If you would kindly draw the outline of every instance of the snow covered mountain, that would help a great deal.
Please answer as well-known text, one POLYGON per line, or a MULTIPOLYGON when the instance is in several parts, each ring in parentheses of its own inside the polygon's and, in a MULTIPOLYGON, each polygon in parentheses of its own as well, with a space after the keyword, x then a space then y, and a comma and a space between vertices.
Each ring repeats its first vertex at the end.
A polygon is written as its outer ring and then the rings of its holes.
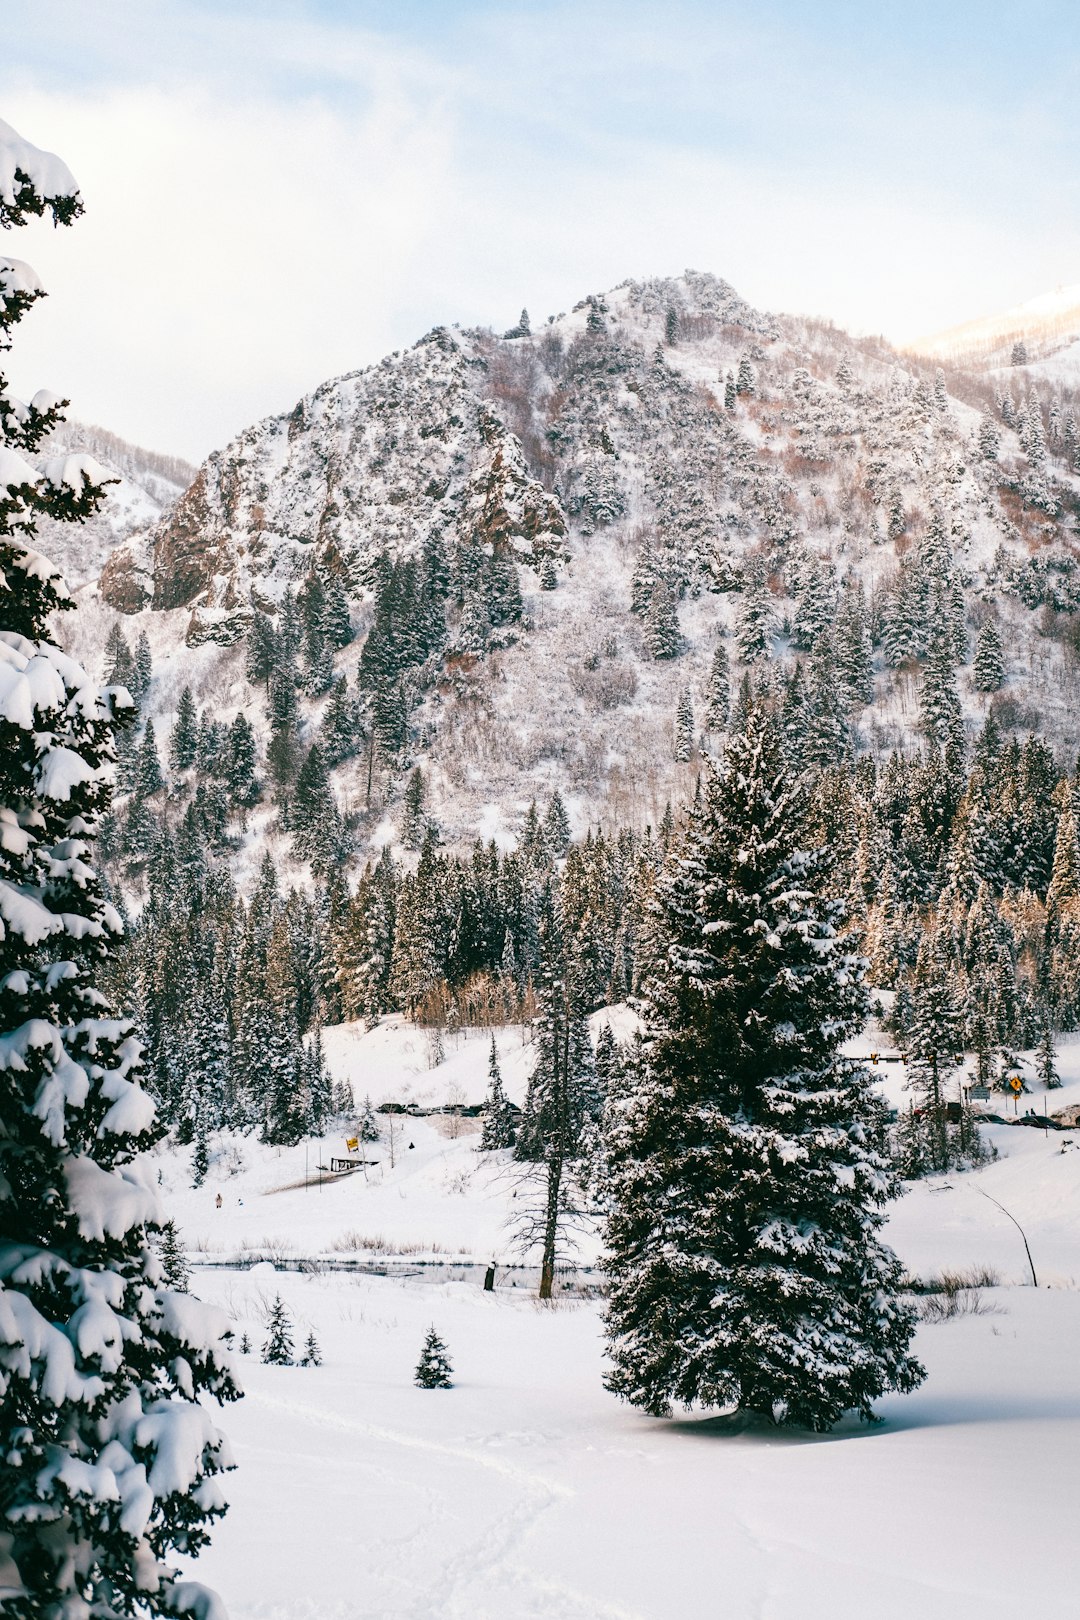
MULTIPOLYGON (((42 549, 60 565, 73 589, 98 578, 116 546, 156 522, 188 487, 195 476, 195 469, 179 458, 162 455, 131 444, 105 429, 70 420, 55 431, 42 450, 50 456, 62 451, 89 452, 114 482, 100 511, 81 525, 63 524, 43 516, 37 528, 42 549)), ((134 604, 121 602, 126 611, 134 604)))
MULTIPOLYGON (((528 331, 528 320, 508 334, 440 328, 374 366, 326 383, 287 414, 255 425, 209 459, 174 507, 110 553, 96 600, 84 596, 82 635, 99 647, 115 611, 136 616, 128 631, 147 628, 159 677, 147 700, 161 738, 185 679, 227 720, 243 707, 264 737, 263 694, 245 680, 238 640, 314 572, 345 589, 358 638, 334 654, 334 672, 354 680, 384 563, 420 567, 426 545, 441 550, 449 571, 444 646, 414 686, 400 768, 378 778, 375 803, 393 811, 412 760, 421 759, 445 836, 511 836, 529 801, 560 787, 577 828, 605 818, 653 822, 691 783, 674 734, 679 707, 694 736, 704 728, 709 673, 718 644, 730 650, 734 691, 746 656, 739 620, 759 613, 768 669, 790 673, 818 634, 810 619, 862 622, 872 647, 871 685, 853 711, 856 746, 880 752, 919 742, 920 641, 893 634, 924 550, 937 548, 955 602, 959 690, 970 732, 994 703, 1006 727, 1039 729, 1061 750, 1076 749, 1077 680, 1068 630, 1080 599, 1073 391, 1040 404, 1041 443, 1033 443, 1020 373, 1011 425, 995 380, 951 368, 948 386, 929 364, 816 321, 758 313, 717 277, 689 271, 681 278, 628 282, 528 331), (977 633, 993 619, 1004 649, 1003 690, 981 689, 971 660, 977 633), (662 648, 648 616, 664 596, 674 617, 662 648), (494 605, 495 567, 518 603, 494 605)), ((334 785, 347 806, 371 800, 370 760, 340 763, 334 785)), ((326 705, 302 698, 305 726, 315 727, 326 705)))
MULTIPOLYGON (((1044 361, 1080 345, 1080 284, 1070 284, 1023 302, 998 313, 966 322, 915 342, 911 347, 917 354, 971 369, 986 370, 1009 365, 1015 345, 1022 344, 1030 362, 1044 361)), ((1080 375, 1080 366, 1073 360, 1074 375, 1080 375)))

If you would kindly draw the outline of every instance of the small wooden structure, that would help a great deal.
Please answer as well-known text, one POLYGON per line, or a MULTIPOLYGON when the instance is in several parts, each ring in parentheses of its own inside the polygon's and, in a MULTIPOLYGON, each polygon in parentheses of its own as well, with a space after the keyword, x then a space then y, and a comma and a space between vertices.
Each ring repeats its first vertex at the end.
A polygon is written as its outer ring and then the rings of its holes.
POLYGON ((332 1174, 345 1173, 379 1162, 358 1157, 347 1157, 331 1156, 329 1168, 332 1174))

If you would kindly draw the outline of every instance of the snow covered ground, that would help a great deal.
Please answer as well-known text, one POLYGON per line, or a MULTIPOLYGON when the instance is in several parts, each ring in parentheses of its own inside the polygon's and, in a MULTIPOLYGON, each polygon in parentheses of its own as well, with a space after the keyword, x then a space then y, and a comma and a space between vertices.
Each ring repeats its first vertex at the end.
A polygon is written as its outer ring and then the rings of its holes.
MULTIPOLYGON (((512 1258, 507 1227, 519 1181, 446 1119, 404 1119, 391 1170, 386 1142, 373 1151, 381 1166, 319 1188, 314 1144, 291 1151, 228 1139, 205 1188, 187 1188, 187 1149, 157 1155, 168 1207, 182 1225, 196 1268, 193 1290, 227 1308, 255 1348, 240 1360, 247 1398, 224 1415, 239 1466, 228 1482, 233 1506, 198 1570, 224 1596, 234 1620, 548 1620, 891 1620, 1075 1615, 1074 1554, 1080 1483, 1080 1135, 990 1126, 1000 1158, 980 1171, 921 1183, 894 1207, 888 1234, 913 1276, 978 1265, 996 1269, 1002 1284, 977 1294, 978 1312, 920 1326, 918 1346, 929 1376, 915 1395, 881 1401, 879 1427, 843 1426, 826 1437, 787 1434, 716 1418, 649 1420, 604 1393, 599 1302, 569 1298, 540 1310, 523 1274, 501 1269, 495 1294, 482 1292, 482 1273, 453 1262, 512 1258), (279 1291, 293 1316, 299 1346, 313 1328, 326 1358, 321 1368, 273 1368, 258 1363, 266 1306, 279 1291), (249 1256, 410 1261, 414 1274, 395 1277, 226 1265, 246 1247, 249 1256), (455 1389, 424 1392, 411 1383, 423 1335, 434 1322, 455 1365, 455 1389), (1024 1226, 1042 1286, 1032 1289, 1020 1234, 985 1193, 1000 1201, 1024 1226)), ((432 1069, 425 1034, 393 1021, 371 1034, 336 1031, 328 1044, 334 1066, 377 1101, 409 1084, 414 1101, 443 1104, 452 1087, 470 1103, 482 1093, 489 1036, 461 1038, 432 1069)), ((519 1031, 500 1031, 498 1044, 509 1094, 520 1098, 531 1060, 519 1031)), ((1066 1085, 1049 1097, 1050 1109, 1080 1100, 1080 1040, 1058 1054, 1066 1085)), ((903 1077, 889 1065, 885 1089, 895 1093, 903 1077)))

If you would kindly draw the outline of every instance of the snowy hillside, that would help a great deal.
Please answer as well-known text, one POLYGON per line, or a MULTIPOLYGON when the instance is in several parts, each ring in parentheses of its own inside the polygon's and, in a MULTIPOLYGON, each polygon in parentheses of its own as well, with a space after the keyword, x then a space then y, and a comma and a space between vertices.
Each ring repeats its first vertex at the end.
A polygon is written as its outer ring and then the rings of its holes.
POLYGON ((977 369, 1008 365, 1013 345, 1023 343, 1031 361, 1041 360, 1069 347, 1080 339, 1080 285, 1072 284, 1033 298, 999 313, 970 321, 917 341, 910 346, 915 353, 931 358, 977 369))
MULTIPOLYGON (((331 675, 355 681, 384 563, 418 570, 437 552, 448 575, 440 651, 413 666, 403 693, 406 730, 391 737, 374 777, 368 755, 338 764, 333 781, 342 804, 370 807, 366 836, 380 842, 397 819, 408 768, 422 760, 444 838, 513 837, 528 801, 562 790, 576 830, 596 821, 655 822, 689 783, 674 732, 681 703, 697 733, 705 729, 708 673, 718 644, 727 649, 737 683, 744 607, 767 620, 763 648, 785 679, 812 640, 807 595, 838 633, 870 636, 872 682, 850 713, 857 748, 882 752, 919 743, 920 662, 889 634, 916 553, 938 546, 966 624, 956 643, 959 689, 970 734, 994 703, 1006 727, 1041 730, 1054 747, 1076 751, 1076 668, 1053 613, 1079 601, 1074 513, 1080 500, 1068 399, 1052 410, 1042 446, 1032 448, 1022 393, 1010 426, 985 383, 955 377, 956 398, 919 363, 814 322, 755 313, 722 280, 689 272, 677 280, 628 283, 525 335, 439 329, 376 366, 326 384, 285 416, 257 424, 210 458, 170 515, 112 554, 99 587, 104 608, 85 598, 86 642, 100 646, 116 608, 131 639, 146 629, 159 675, 145 702, 164 740, 183 681, 191 677, 222 719, 243 710, 265 742, 263 694, 244 677, 237 639, 315 575, 345 592, 358 638, 333 654, 331 675), (977 633, 990 619, 1004 648, 1003 690, 980 690, 972 660, 977 633), (673 616, 663 647, 649 613, 666 591, 673 616)), ((302 731, 312 737, 325 704, 301 698, 302 731)))
MULTIPOLYGON (((250 1134, 214 1133, 209 1174, 203 1186, 191 1188, 191 1149, 165 1144, 154 1156, 171 1213, 182 1229, 194 1261, 245 1263, 264 1257, 295 1262, 318 1258, 338 1262, 414 1260, 482 1265, 494 1257, 509 1265, 536 1257, 518 1251, 513 1232, 515 1204, 528 1195, 522 1165, 507 1154, 478 1152, 480 1119, 452 1113, 484 1102, 491 1031, 476 1030, 437 1037, 396 1015, 368 1030, 360 1023, 327 1028, 322 1033, 331 1074, 351 1088, 359 1109, 366 1098, 445 1113, 380 1115, 381 1141, 363 1150, 370 1162, 365 1170, 336 1178, 329 1173, 330 1158, 345 1155, 351 1115, 321 1136, 287 1147, 266 1146, 250 1134)), ((1030 1278, 1021 1241, 1009 1221, 980 1195, 985 1192, 1003 1202, 1025 1226, 1045 1285, 1080 1289, 1080 1133, 993 1125, 983 1127, 1001 1157, 978 1171, 915 1182, 890 1214, 890 1239, 914 1277, 986 1265, 1017 1286, 1030 1278)), ((537 1057, 532 1032, 515 1027, 495 1032, 506 1094, 520 1106, 537 1057)), ((1022 1108, 1054 1114, 1080 1107, 1080 1036, 1064 1037, 1059 1052, 1062 1087, 1025 1098, 1022 1108)), ((903 1063, 880 1066, 882 1093, 893 1108, 906 1108, 910 1099, 903 1063)), ((635 1022, 627 1009, 616 1006, 591 1015, 593 1038, 606 1023, 625 1040, 635 1022)), ((595 1234, 584 1233, 572 1261, 587 1266, 598 1254, 595 1234)), ((868 1040, 861 1037, 851 1044, 853 1054, 866 1055, 868 1040)))
POLYGON ((58 428, 43 445, 44 453, 50 456, 62 451, 90 452, 112 482, 100 511, 78 526, 44 518, 38 528, 39 544, 63 572, 70 587, 77 588, 97 579, 117 546, 158 521, 188 487, 196 471, 181 459, 158 454, 132 445, 103 429, 70 420, 58 428))

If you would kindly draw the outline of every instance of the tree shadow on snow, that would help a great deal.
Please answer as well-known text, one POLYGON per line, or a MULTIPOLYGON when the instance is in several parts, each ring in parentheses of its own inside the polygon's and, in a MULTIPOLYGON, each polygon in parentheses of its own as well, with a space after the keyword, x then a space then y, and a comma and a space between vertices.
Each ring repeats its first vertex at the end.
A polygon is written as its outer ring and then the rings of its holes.
POLYGON ((873 1439, 914 1430, 984 1424, 1080 1421, 1080 1391, 1058 1392, 1019 1388, 994 1392, 954 1390, 940 1393, 924 1388, 908 1396, 890 1396, 879 1403, 875 1413, 879 1421, 867 1423, 853 1413, 846 1414, 830 1431, 819 1433, 805 1428, 775 1426, 759 1415, 742 1412, 689 1415, 664 1421, 664 1429, 682 1438, 789 1446, 838 1443, 861 1439, 873 1439))

